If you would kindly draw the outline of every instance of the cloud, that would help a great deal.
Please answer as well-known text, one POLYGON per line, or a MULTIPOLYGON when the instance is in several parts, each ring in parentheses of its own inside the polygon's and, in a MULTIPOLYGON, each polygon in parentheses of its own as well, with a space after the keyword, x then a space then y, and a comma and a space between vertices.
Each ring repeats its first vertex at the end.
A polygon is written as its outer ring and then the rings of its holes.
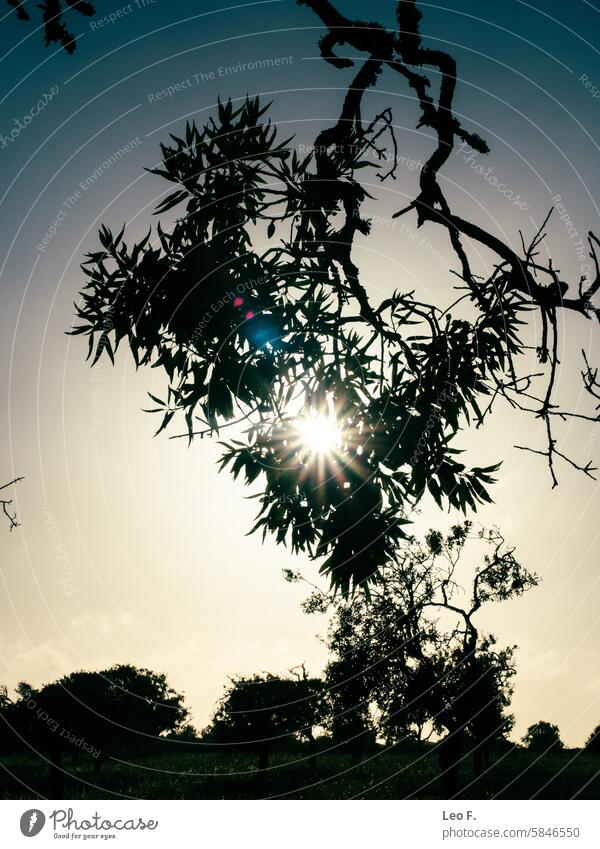
POLYGON ((2 673, 7 682, 15 683, 24 680, 36 686, 59 677, 71 671, 73 667, 73 659, 64 646, 53 644, 48 641, 33 646, 24 637, 12 642, 0 637, 0 657, 2 661, 2 673))

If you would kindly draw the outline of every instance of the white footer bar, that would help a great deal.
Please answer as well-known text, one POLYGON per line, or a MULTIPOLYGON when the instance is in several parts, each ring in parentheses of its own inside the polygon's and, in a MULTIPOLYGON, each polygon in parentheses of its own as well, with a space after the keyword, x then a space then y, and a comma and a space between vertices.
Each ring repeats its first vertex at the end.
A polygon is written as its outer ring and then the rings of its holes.
POLYGON ((184 847, 206 847, 210 849, 248 849, 255 846, 265 849, 403 849, 469 846, 488 847, 555 847, 559 849, 598 849, 600 845, 600 803, 593 801, 487 801, 457 802, 431 801, 120 801, 11 801, 0 801, 0 846, 4 849, 16 847, 76 844, 89 845, 184 847))

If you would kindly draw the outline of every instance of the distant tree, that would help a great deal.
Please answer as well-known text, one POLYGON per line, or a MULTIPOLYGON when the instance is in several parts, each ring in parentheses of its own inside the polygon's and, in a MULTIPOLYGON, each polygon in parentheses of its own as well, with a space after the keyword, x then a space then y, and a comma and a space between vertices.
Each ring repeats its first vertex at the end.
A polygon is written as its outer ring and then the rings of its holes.
POLYGON ((130 739, 135 735, 136 742, 135 748, 144 748, 151 739, 179 729, 186 724, 189 712, 184 703, 184 696, 176 691, 169 685, 165 674, 126 664, 114 666, 98 674, 107 678, 109 689, 109 701, 106 719, 116 725, 122 725, 125 739, 130 739))
POLYGON ((34 691, 31 685, 24 681, 20 681, 16 686, 15 691, 21 701, 29 699, 34 691))
POLYGON ((522 741, 529 750, 536 753, 544 753, 552 750, 556 751, 565 748, 560 738, 560 732, 557 725, 543 721, 539 721, 529 727, 522 741))
POLYGON ((586 742, 585 747, 586 752, 593 754, 600 754, 600 724, 591 732, 590 736, 586 742))
MULTIPOLYGON (((334 617, 325 643, 333 656, 326 669, 326 680, 334 708, 330 726, 346 720, 362 730, 372 727, 390 742, 422 739, 435 732, 447 734, 439 747, 447 795, 454 795, 457 785, 457 767, 463 748, 468 742, 473 752, 475 772, 481 772, 485 753, 511 730, 513 719, 508 710, 512 693, 511 680, 514 675, 513 648, 496 649, 494 636, 481 634, 475 620, 483 605, 519 596, 535 585, 538 579, 518 562, 498 530, 473 531, 470 521, 452 528, 449 535, 430 530, 424 542, 408 541, 396 565, 382 568, 378 582, 370 588, 369 596, 358 594, 349 601, 317 591, 305 603, 306 611, 334 609, 334 617), (478 559, 473 567, 464 562, 463 551, 469 541, 478 559), (470 591, 465 595, 460 585, 469 578, 470 591)), ((291 572, 287 577, 293 580, 301 576, 291 572)))
POLYGON ((354 605, 344 605, 337 608, 335 621, 330 628, 326 644, 331 656, 324 671, 327 696, 327 710, 323 724, 335 745, 344 746, 357 761, 374 745, 376 734, 376 728, 371 712, 373 698, 372 685, 372 676, 368 674, 375 647, 356 638, 361 624, 360 618, 364 611, 358 602, 354 605))
MULTIPOLYGON (((41 12, 46 46, 57 41, 71 55, 76 48, 76 38, 66 27, 64 20, 65 10, 75 11, 84 16, 91 16, 95 14, 95 7, 90 3, 83 0, 67 0, 63 3, 59 0, 45 0, 36 6, 41 12)), ((7 0, 8 5, 14 8, 16 16, 20 21, 30 21, 30 16, 25 3, 20 0, 7 0)))
POLYGON ((21 752, 27 750, 27 741, 29 736, 30 717, 25 707, 27 701, 31 698, 33 691, 32 687, 25 682, 19 682, 14 691, 14 696, 10 695, 5 685, 0 686, 0 754, 17 751, 21 752))
POLYGON ((197 729, 192 724, 188 723, 173 731, 167 735, 169 739, 174 739, 179 741, 192 742, 196 741, 199 735, 197 729))
POLYGON ((476 773, 481 772, 482 759, 496 744, 505 744, 514 726, 514 716, 510 711, 513 689, 512 680, 516 674, 514 655, 516 647, 511 646, 500 649, 496 648, 496 639, 491 635, 481 640, 474 663, 474 679, 476 680, 471 707, 471 716, 467 728, 476 745, 474 751, 476 773))
POLYGON ((457 770, 461 749, 472 752, 474 776, 481 775, 492 750, 500 745, 506 745, 508 736, 514 724, 514 716, 509 712, 513 693, 512 680, 516 672, 514 657, 515 647, 510 646, 500 650, 495 648, 495 638, 490 635, 482 638, 471 655, 466 654, 463 647, 456 648, 446 660, 446 668, 439 690, 434 690, 435 695, 443 694, 437 713, 438 724, 447 728, 448 736, 442 743, 440 749, 440 761, 447 772, 445 779, 448 795, 454 795, 457 787, 457 770))
POLYGON ((0 685, 0 756, 4 755, 15 748, 16 743, 13 725, 11 721, 11 715, 14 702, 10 697, 6 685, 0 685))
POLYGON ((117 665, 99 672, 75 672, 37 690, 22 684, 19 699, 11 706, 9 720, 28 744, 35 750, 48 753, 51 764, 50 777, 53 797, 62 795, 63 781, 63 754, 70 754, 76 763, 83 753, 92 756, 95 774, 99 774, 102 763, 109 757, 127 750, 143 751, 151 746, 152 740, 183 727, 188 715, 183 696, 168 686, 165 675, 129 665, 117 665))
POLYGON ((242 745, 254 748, 258 755, 258 769, 263 777, 268 767, 270 752, 274 742, 295 737, 308 740, 310 745, 311 768, 314 768, 314 728, 320 721, 322 684, 318 680, 309 678, 302 668, 303 674, 292 678, 283 678, 268 674, 232 678, 219 703, 208 732, 216 741, 225 745, 242 745))
POLYGON ((317 726, 323 725, 324 719, 327 714, 327 696, 325 682, 319 678, 309 677, 305 665, 302 664, 291 669, 290 674, 296 678, 296 701, 294 710, 297 726, 296 735, 300 740, 308 742, 309 768, 314 775, 317 769, 317 751, 316 730, 317 726))

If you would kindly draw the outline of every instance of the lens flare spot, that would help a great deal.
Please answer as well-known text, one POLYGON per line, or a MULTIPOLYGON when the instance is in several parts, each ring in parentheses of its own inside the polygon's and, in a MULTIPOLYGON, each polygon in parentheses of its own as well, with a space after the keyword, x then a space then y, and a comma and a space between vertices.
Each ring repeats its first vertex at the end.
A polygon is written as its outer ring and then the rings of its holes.
POLYGON ((342 437, 340 429, 335 422, 325 415, 318 414, 307 416, 298 420, 296 424, 302 447, 312 454, 327 455, 336 451, 341 445, 342 437))

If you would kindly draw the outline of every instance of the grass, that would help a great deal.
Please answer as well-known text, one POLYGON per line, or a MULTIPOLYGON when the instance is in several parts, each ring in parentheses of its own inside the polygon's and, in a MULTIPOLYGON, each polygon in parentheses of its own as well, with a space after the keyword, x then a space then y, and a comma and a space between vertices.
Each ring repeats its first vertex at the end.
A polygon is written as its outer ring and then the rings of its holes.
MULTIPOLYGON (((311 776, 303 752, 274 753, 266 776, 257 775, 255 757, 249 753, 186 750, 106 761, 99 776, 95 776, 90 761, 74 764, 66 757, 64 798, 219 799, 294 798, 345 799, 356 798, 379 799, 441 799, 439 769, 435 753, 411 754, 380 751, 358 763, 348 755, 335 753, 319 754, 316 777, 311 776)), ((544 799, 598 799, 600 794, 600 757, 573 750, 539 756, 521 749, 511 749, 493 760, 482 777, 475 779, 469 761, 461 767, 462 798, 544 799)), ((47 763, 38 759, 17 755, 4 757, 0 763, 0 798, 15 799, 49 796, 47 763)))

